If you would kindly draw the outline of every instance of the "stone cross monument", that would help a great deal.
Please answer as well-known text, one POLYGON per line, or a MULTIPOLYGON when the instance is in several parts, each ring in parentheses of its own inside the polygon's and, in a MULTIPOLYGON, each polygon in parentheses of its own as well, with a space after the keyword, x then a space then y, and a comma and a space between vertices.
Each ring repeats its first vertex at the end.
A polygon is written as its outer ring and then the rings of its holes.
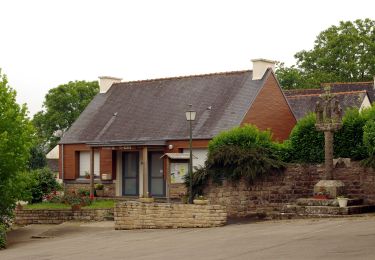
POLYGON ((318 131, 323 131, 325 138, 325 180, 333 180, 332 170, 333 172, 333 137, 334 133, 342 127, 342 110, 338 100, 337 100, 335 96, 330 93, 330 87, 325 88, 325 93, 320 96, 322 100, 317 101, 315 110, 316 114, 316 122, 315 126, 318 131))
POLYGON ((315 126, 318 131, 324 132, 325 140, 325 175, 324 180, 319 181, 314 188, 314 195, 322 193, 330 198, 335 198, 340 195, 344 192, 344 185, 341 181, 337 181, 333 180, 333 137, 334 133, 342 127, 342 110, 338 100, 334 95, 330 93, 330 87, 325 88, 325 93, 320 96, 321 100, 317 101, 315 110, 316 114, 316 122, 315 126))

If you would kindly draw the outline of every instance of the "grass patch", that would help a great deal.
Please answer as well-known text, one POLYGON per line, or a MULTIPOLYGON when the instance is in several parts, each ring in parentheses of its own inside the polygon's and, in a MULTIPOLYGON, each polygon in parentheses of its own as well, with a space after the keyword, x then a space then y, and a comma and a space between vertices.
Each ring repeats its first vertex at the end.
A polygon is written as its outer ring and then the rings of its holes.
MULTIPOLYGON (((36 209, 34 210, 43 209, 69 209, 72 207, 71 206, 66 204, 60 203, 55 203, 44 202, 40 203, 30 204, 24 205, 24 209, 31 209, 29 210, 36 209)), ((95 200, 91 205, 83 207, 83 209, 93 209, 110 208, 114 208, 115 202, 112 200, 95 200)))
POLYGON ((85 209, 93 209, 110 208, 114 208, 115 204, 115 201, 111 200, 95 200, 91 205, 83 207, 85 209))
POLYGON ((37 203, 24 205, 23 208, 26 209, 36 209, 34 210, 43 209, 69 209, 71 208, 70 205, 65 204, 61 203, 55 203, 44 202, 40 203, 37 203))

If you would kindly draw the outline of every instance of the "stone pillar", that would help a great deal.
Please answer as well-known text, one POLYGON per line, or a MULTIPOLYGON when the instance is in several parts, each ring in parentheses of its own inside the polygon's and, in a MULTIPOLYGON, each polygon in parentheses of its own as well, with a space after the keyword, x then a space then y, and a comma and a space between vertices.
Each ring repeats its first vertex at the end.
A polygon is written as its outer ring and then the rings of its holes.
POLYGON ((147 147, 143 147, 142 150, 142 158, 143 176, 143 197, 147 197, 148 193, 148 151, 147 147))
POLYGON ((325 180, 333 180, 333 173, 332 175, 333 169, 333 132, 331 131, 324 131, 325 141, 325 180))

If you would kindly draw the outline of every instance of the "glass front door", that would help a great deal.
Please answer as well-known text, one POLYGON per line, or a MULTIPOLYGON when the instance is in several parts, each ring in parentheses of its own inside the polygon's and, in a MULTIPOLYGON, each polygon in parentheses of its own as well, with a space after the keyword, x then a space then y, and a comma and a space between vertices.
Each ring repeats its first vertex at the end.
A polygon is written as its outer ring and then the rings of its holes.
POLYGON ((164 154, 161 152, 149 152, 148 158, 149 164, 149 191, 150 195, 160 197, 164 197, 165 195, 165 189, 164 168, 164 160, 160 157, 164 154))
POLYGON ((139 153, 137 152, 123 152, 122 155, 122 173, 123 177, 122 186, 122 195, 129 196, 138 196, 139 194, 139 153))

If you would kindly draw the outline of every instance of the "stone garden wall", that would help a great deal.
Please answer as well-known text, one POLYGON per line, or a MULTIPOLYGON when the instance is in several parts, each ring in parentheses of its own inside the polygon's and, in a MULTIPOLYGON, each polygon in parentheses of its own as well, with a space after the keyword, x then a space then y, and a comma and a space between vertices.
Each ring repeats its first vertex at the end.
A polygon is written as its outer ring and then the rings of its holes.
MULTIPOLYGON (((76 182, 78 183, 72 182, 65 182, 64 185, 65 191, 68 192, 76 191, 76 192, 80 189, 90 190, 90 184, 88 180, 84 182, 76 182)), ((115 184, 111 182, 111 183, 100 182, 104 185, 104 197, 114 197, 115 195, 115 184)))
POLYGON ((166 228, 182 228, 205 227, 213 227, 225 225, 227 218, 227 214, 224 206, 216 205, 202 205, 182 204, 160 203, 145 203, 130 201, 124 202, 117 202, 114 213, 115 225, 115 229, 143 229, 166 228))
POLYGON ((21 225, 38 224, 59 224, 68 221, 104 221, 107 216, 113 215, 113 209, 82 209, 78 211, 73 211, 70 209, 57 209, 41 210, 37 210, 21 209, 23 210, 15 209, 15 224, 21 225))
MULTIPOLYGON (((252 215, 255 213, 267 212, 277 210, 287 203, 293 203, 299 198, 308 197, 312 197, 314 185, 323 177, 323 169, 322 165, 308 165, 290 164, 287 168, 284 173, 267 176, 264 180, 257 181, 252 185, 248 185, 241 181, 237 185, 233 185, 225 181, 222 186, 211 184, 205 191, 205 196, 207 196, 211 204, 217 204, 226 206, 228 217, 243 217, 252 215)), ((347 194, 350 198, 363 198, 365 203, 375 205, 375 170, 362 168, 358 162, 351 162, 349 166, 334 169, 334 178, 344 182, 347 194)))

